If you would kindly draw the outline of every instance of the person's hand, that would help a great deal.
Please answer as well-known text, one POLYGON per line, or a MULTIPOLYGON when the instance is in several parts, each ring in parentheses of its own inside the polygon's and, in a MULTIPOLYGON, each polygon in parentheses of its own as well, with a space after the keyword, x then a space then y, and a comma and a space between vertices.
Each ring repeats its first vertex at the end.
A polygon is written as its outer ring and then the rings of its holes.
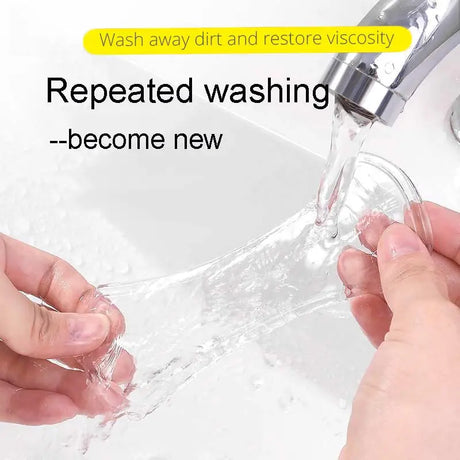
POLYGON ((132 358, 125 352, 121 355, 114 373, 112 385, 108 385, 89 382, 85 373, 81 369, 80 360, 75 358, 104 349, 105 345, 124 329, 124 319, 120 312, 102 300, 103 309, 94 304, 94 288, 79 273, 63 260, 6 236, 0 236, 0 421, 34 425, 57 423, 80 414, 92 416, 112 412, 124 403, 123 391, 116 384, 127 382, 131 379, 134 370, 132 358), (35 303, 22 293, 30 294, 40 299, 53 308, 35 303), (58 359, 73 369, 67 369, 47 360, 58 359))
POLYGON ((338 265, 339 274, 347 288, 353 314, 369 339, 378 349, 362 380, 354 400, 346 444, 341 453, 341 460, 377 459, 458 459, 460 449, 460 214, 427 202, 427 208, 432 222, 435 251, 431 256, 414 231, 402 224, 392 224, 382 216, 378 216, 362 231, 361 240, 372 251, 377 250, 377 263, 374 257, 354 249, 348 249, 341 255, 338 265))

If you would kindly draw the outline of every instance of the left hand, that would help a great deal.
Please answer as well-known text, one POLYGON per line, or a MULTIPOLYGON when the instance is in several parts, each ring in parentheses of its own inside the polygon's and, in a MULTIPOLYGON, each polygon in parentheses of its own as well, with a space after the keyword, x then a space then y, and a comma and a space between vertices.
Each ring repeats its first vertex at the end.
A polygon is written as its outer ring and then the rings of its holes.
POLYGON ((0 236, 0 421, 33 425, 57 423, 80 414, 91 416, 115 412, 126 400, 118 383, 130 382, 134 371, 133 358, 124 351, 118 360, 111 385, 88 382, 86 373, 82 371, 79 357, 90 353, 96 356, 104 352, 108 342, 124 331, 124 318, 116 307, 102 301, 104 314, 93 312, 94 296, 95 289, 68 263, 52 255, 4 235, 0 236), (53 308, 33 302, 23 292, 41 299, 53 308), (73 369, 67 369, 49 361, 49 359, 59 360, 73 369))

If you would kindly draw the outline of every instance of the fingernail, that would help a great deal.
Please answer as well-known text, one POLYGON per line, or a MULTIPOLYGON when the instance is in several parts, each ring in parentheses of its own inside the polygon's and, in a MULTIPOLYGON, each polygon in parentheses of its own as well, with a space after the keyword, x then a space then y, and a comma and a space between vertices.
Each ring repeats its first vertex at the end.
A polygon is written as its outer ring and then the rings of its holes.
POLYGON ((358 233, 358 237, 362 245, 371 250, 375 250, 378 244, 380 238, 385 229, 393 223, 394 221, 384 214, 373 212, 361 218, 356 227, 358 233))
POLYGON ((101 406, 101 411, 106 414, 114 413, 121 409, 127 405, 127 400, 122 390, 119 386, 112 383, 107 385, 107 382, 99 383, 95 393, 101 406))
POLYGON ((69 320, 69 330, 72 342, 75 344, 80 343, 84 343, 92 341, 99 341, 106 338, 109 333, 110 327, 110 321, 104 314, 86 314, 84 315, 79 315, 69 320))
POLYGON ((94 313, 101 313, 105 314, 110 310, 111 306, 112 306, 110 302, 100 295, 95 304, 91 307, 90 311, 94 313))
POLYGON ((366 264, 363 258, 364 254, 360 251, 353 247, 350 247, 342 252, 339 258, 337 267, 339 276, 345 286, 349 288, 353 288, 353 286, 361 281, 363 270, 366 268, 366 264))
POLYGON ((419 237, 407 226, 400 224, 393 224, 390 231, 386 236, 384 243, 379 249, 379 259, 384 261, 393 260, 403 256, 419 252, 423 250, 424 246, 419 237))
POLYGON ((78 408, 72 401, 70 398, 64 395, 54 394, 53 395, 45 398, 45 399, 39 408, 39 416, 49 423, 55 423, 58 421, 62 422, 62 421, 70 419, 74 417, 78 414, 78 408))

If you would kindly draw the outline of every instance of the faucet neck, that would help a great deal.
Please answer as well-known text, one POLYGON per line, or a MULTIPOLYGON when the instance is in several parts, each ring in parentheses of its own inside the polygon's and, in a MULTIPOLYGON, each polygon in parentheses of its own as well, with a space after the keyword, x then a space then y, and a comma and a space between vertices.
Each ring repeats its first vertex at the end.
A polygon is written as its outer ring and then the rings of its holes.
POLYGON ((406 27, 412 33, 412 45, 405 51, 397 53, 357 53, 340 54, 335 57, 325 75, 324 83, 328 85, 331 91, 345 99, 351 104, 388 125, 392 125, 404 108, 405 104, 428 74, 460 41, 460 0, 380 0, 363 19, 360 24, 364 26, 382 26, 389 25, 406 27))

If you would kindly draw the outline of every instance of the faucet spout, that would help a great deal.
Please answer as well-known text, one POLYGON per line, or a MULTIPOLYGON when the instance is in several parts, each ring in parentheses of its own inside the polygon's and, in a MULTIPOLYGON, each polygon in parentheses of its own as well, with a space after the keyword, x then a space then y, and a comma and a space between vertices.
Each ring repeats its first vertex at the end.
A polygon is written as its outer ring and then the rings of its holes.
POLYGON ((460 0, 381 0, 372 8, 359 25, 368 26, 402 26, 410 30, 412 37, 412 44, 406 51, 395 53, 352 53, 336 55, 326 73, 322 82, 328 85, 330 90, 337 95, 346 108, 357 112, 371 119, 377 119, 387 125, 392 125, 403 110, 406 103, 431 70, 454 48, 460 43, 460 0))

